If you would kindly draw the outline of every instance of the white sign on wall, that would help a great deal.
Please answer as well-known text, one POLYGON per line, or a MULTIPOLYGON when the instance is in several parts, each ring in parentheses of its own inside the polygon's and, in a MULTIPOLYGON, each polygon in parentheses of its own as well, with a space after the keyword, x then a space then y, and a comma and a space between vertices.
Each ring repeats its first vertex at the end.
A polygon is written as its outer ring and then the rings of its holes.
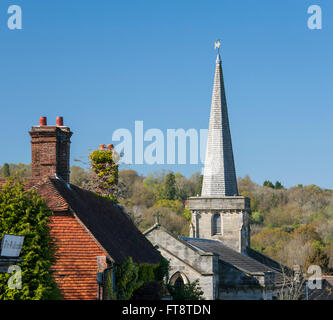
POLYGON ((24 238, 24 236, 20 236, 5 234, 3 240, 2 240, 0 256, 11 257, 19 257, 21 249, 23 244, 24 238))

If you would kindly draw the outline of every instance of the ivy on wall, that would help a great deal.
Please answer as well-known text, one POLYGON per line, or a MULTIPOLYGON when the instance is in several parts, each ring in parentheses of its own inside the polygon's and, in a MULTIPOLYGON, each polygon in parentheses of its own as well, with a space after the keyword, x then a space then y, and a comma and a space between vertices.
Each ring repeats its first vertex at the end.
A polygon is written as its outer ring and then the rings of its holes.
POLYGON ((121 264, 116 264, 114 267, 114 273, 109 272, 107 273, 105 281, 107 297, 114 300, 125 300, 136 299, 141 296, 146 295, 152 296, 160 298, 163 294, 167 284, 163 282, 167 278, 169 266, 169 262, 161 256, 161 262, 158 264, 138 264, 134 263, 131 257, 126 260, 121 264), (114 280, 115 284, 115 291, 112 290, 114 280), (112 278, 114 274, 115 279, 112 278))
POLYGON ((55 249, 49 234, 49 229, 48 224, 49 218, 52 213, 48 208, 44 200, 34 190, 25 191, 22 182, 10 178, 5 185, 0 188, 0 238, 3 238, 4 233, 25 236, 20 258, 24 261, 18 264, 22 271, 22 289, 10 289, 8 286, 8 280, 12 275, 8 273, 0 273, 0 300, 41 300, 60 299, 61 295, 52 277, 51 267, 55 260, 54 255, 55 249))

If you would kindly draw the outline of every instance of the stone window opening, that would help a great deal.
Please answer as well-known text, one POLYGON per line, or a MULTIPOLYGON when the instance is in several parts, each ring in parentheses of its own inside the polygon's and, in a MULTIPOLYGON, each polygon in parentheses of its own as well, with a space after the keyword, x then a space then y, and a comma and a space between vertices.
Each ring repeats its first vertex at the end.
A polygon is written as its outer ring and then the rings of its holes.
POLYGON ((221 216, 218 212, 218 214, 214 214, 212 220, 212 235, 218 235, 222 233, 221 230, 221 216))

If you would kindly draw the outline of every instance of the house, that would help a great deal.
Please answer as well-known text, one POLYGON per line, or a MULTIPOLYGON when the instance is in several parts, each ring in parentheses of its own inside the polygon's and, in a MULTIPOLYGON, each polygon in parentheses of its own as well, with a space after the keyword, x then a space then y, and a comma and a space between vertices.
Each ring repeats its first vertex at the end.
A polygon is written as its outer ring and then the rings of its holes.
POLYGON ((46 118, 41 116, 39 126, 33 126, 30 132, 32 156, 32 177, 27 179, 26 189, 35 189, 42 196, 53 213, 49 223, 51 236, 56 246, 56 262, 53 266, 54 278, 65 300, 94 300, 102 297, 97 281, 97 273, 103 271, 115 263, 122 263, 125 259, 132 257, 133 261, 139 264, 156 264, 160 262, 160 256, 158 252, 136 227, 129 217, 122 209, 111 202, 91 192, 78 187, 69 183, 70 173, 70 140, 72 133, 69 127, 64 126, 62 117, 57 118, 56 125, 48 126, 46 118))
POLYGON ((238 194, 238 190, 225 91, 220 53, 217 53, 214 83, 210 115, 208 136, 201 196, 192 197, 187 201, 191 214, 191 225, 189 237, 175 237, 158 223, 144 233, 149 240, 158 248, 163 256, 170 261, 170 283, 185 284, 199 279, 199 284, 203 291, 205 299, 240 299, 244 300, 277 299, 281 288, 284 282, 284 277, 280 264, 250 248, 250 230, 249 217, 251 213, 250 204, 250 199, 238 194))

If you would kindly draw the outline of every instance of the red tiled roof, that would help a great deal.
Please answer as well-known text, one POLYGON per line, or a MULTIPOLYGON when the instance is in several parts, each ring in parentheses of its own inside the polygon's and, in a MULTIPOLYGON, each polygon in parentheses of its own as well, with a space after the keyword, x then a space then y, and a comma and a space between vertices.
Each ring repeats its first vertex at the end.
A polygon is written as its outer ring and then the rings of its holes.
POLYGON ((97 271, 97 256, 105 256, 106 254, 89 235, 76 219, 72 213, 65 214, 56 214, 50 217, 50 234, 56 246, 56 263, 52 266, 53 276, 58 286, 62 293, 65 300, 92 300, 97 299, 97 294, 98 286, 96 281, 97 271))
POLYGON ((159 253, 137 228, 129 217, 118 207, 114 205, 109 201, 89 191, 85 190, 73 185, 68 186, 61 180, 49 178, 48 181, 38 187, 38 192, 45 198, 50 209, 55 212, 71 210, 74 214, 87 230, 98 242, 115 262, 119 263, 123 262, 126 258, 131 257, 137 263, 159 263, 160 259, 159 253))

